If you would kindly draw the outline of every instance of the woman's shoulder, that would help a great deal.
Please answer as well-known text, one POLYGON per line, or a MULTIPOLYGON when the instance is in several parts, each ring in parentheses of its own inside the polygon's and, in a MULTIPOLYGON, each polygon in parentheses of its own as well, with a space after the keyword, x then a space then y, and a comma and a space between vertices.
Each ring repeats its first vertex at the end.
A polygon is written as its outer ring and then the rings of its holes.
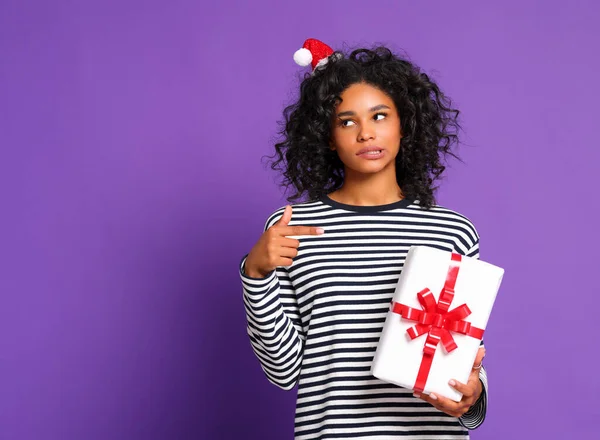
MULTIPOLYGON (((453 218, 459 221, 470 224, 471 225, 475 225, 471 219, 468 214, 463 211, 456 210, 446 206, 438 204, 434 204, 429 210, 433 215, 444 216, 444 217, 453 218)), ((424 210, 425 208, 420 207, 418 200, 413 204, 420 208, 420 209, 424 210)))
POLYGON ((281 206, 270 212, 265 223, 265 231, 280 220, 285 210, 286 206, 291 206, 292 210, 292 217, 289 224, 293 225, 297 219, 301 218, 305 219, 318 212, 324 208, 324 203, 320 200, 310 200, 312 201, 307 201, 295 203, 290 203, 281 206))
POLYGON ((424 215, 450 228, 455 230, 461 234, 467 236, 467 241, 473 244, 479 241, 479 236, 477 228, 471 218, 466 213, 448 207, 443 205, 435 204, 430 208, 426 209, 421 206, 417 200, 412 206, 424 215))

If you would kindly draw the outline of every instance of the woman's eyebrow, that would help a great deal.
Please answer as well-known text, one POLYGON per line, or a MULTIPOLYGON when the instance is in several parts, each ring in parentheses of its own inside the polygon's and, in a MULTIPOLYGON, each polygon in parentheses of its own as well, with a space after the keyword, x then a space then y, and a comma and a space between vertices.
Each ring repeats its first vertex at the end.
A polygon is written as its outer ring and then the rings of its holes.
MULTIPOLYGON (((369 109, 370 112, 372 112, 383 109, 389 109, 391 108, 383 104, 380 104, 369 109)), ((345 111, 338 114, 337 113, 337 117, 348 116, 354 116, 357 114, 353 111, 345 111)))

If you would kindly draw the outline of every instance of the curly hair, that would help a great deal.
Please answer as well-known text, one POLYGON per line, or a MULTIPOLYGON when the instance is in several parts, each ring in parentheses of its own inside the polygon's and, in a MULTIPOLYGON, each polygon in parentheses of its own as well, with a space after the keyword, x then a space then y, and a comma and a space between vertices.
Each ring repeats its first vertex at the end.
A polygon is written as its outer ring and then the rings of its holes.
POLYGON ((441 156, 449 155, 461 160, 451 149, 457 143, 460 126, 458 122, 459 110, 451 108, 450 99, 441 92, 438 86, 414 64, 400 57, 384 46, 377 46, 371 50, 362 48, 353 50, 347 58, 341 51, 335 51, 326 64, 305 75, 300 85, 299 100, 283 110, 285 121, 280 123, 283 127, 279 134, 283 136, 281 142, 275 143, 275 154, 270 156, 272 169, 281 172, 284 178, 281 186, 295 189, 295 193, 288 197, 288 201, 295 201, 307 195, 309 200, 317 199, 341 187, 344 180, 344 166, 337 153, 329 148, 332 128, 331 123, 336 105, 341 101, 340 94, 350 86, 357 83, 365 83, 375 87, 387 94, 395 102, 400 118, 402 136, 399 153, 396 158, 396 180, 405 198, 418 199, 421 206, 428 210, 436 203, 434 193, 437 187, 432 186, 445 170, 441 156))

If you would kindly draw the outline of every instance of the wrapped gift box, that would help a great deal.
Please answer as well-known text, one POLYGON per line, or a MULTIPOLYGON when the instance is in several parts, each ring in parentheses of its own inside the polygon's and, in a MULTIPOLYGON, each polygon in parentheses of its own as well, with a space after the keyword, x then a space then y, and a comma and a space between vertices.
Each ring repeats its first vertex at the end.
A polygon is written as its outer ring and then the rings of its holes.
POLYGON ((505 270, 480 260, 425 246, 413 246, 409 250, 376 351, 370 373, 384 381, 427 394, 432 392, 459 402, 463 395, 448 384, 451 378, 466 384, 472 368, 505 270))

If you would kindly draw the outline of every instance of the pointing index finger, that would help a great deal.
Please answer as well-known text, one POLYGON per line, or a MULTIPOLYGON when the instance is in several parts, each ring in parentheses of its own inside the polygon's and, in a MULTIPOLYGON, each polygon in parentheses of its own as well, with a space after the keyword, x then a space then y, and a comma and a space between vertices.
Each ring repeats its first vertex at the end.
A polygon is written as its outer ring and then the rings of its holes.
POLYGON ((291 236, 312 235, 322 235, 324 232, 323 228, 316 227, 302 226, 287 226, 282 228, 282 232, 284 236, 291 236))

